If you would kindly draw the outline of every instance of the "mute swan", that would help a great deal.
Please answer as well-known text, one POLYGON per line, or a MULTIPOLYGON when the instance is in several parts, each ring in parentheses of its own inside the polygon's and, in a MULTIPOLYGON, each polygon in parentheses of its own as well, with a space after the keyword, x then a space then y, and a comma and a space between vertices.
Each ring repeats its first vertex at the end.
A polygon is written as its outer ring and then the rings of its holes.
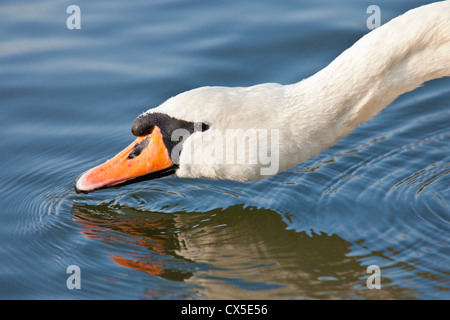
POLYGON ((132 132, 137 138, 132 144, 113 158, 81 175, 76 182, 75 189, 79 192, 87 192, 102 188, 174 174, 179 177, 196 178, 229 179, 239 181, 249 181, 260 180, 301 163, 314 156, 354 130, 358 125, 371 119, 400 95, 416 88, 427 81, 450 75, 450 2, 444 1, 423 6, 409 11, 367 34, 340 55, 326 67, 314 75, 295 84, 285 85, 270 83, 246 87, 202 87, 185 92, 171 98, 156 108, 147 111, 137 117, 132 126, 132 132))

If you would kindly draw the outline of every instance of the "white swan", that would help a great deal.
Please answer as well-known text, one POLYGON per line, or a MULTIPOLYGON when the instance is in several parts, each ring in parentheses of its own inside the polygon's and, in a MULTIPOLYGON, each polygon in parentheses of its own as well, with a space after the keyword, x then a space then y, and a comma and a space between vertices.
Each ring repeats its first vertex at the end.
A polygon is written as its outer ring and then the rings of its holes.
POLYGON ((250 87, 203 87, 182 93, 168 100, 158 107, 141 114, 133 123, 132 131, 138 138, 127 148, 110 160, 84 173, 76 182, 76 191, 86 192, 105 187, 152 178, 174 173, 179 177, 196 178, 229 179, 239 181, 251 181, 267 177, 268 167, 267 158, 277 161, 270 175, 282 171, 301 163, 317 154, 351 132, 360 124, 371 119, 400 95, 416 88, 427 81, 450 75, 450 1, 443 1, 413 9, 367 34, 340 55, 324 69, 311 77, 291 85, 263 84, 250 87), (243 136, 249 139, 245 145, 226 144, 243 136), (239 153, 243 153, 245 161, 238 162, 239 153), (268 141, 259 140, 266 135, 268 141))

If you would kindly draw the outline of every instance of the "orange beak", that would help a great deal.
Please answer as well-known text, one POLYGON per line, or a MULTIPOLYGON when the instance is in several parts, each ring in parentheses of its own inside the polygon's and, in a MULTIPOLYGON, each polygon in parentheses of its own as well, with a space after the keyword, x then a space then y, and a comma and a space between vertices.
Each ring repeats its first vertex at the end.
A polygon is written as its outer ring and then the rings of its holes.
POLYGON ((154 173, 162 172, 166 172, 166 169, 171 168, 173 164, 163 140, 162 133, 156 125, 150 135, 139 137, 130 145, 111 159, 102 164, 91 169, 82 174, 76 181, 75 190, 78 192, 89 192, 97 189, 115 186, 141 178, 154 173))

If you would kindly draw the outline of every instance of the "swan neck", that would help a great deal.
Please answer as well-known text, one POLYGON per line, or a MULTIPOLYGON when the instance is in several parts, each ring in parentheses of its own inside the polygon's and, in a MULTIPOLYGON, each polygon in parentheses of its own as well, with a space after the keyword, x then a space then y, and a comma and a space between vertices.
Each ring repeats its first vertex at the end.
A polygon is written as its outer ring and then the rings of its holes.
POLYGON ((337 127, 335 135, 339 138, 351 132, 357 125, 370 119, 393 101, 400 95, 415 89, 427 81, 450 75, 450 2, 444 1, 414 9, 392 20, 381 27, 372 31, 363 37, 326 67, 313 76, 294 85, 293 90, 301 99, 316 103, 315 110, 320 113, 323 118, 329 118, 327 124, 336 123, 337 127))

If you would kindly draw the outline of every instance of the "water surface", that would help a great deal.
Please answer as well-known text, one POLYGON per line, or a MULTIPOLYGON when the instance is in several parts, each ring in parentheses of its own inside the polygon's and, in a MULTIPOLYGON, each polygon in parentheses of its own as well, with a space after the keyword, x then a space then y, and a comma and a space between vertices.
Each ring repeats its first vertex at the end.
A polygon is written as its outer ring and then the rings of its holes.
MULTIPOLYGON (((2 107, 0 149, 1 209, 0 218, 0 299, 395 299, 449 299, 450 163, 450 79, 437 79, 401 97, 376 117, 317 157, 266 180, 251 183, 170 177, 88 194, 75 194, 73 182, 81 172, 111 157, 133 140, 129 127, 136 116, 180 92, 204 85, 247 86, 264 82, 293 83, 316 73, 367 32, 367 1, 184 1, 180 0, 109 2, 43 0, 38 3, 27 1, 0 3, 0 103, 2 107), (67 6, 77 4, 81 9, 81 30, 70 30, 66 28, 67 6), (81 269, 81 290, 66 288, 67 269, 72 264, 81 269), (370 264, 381 268, 381 290, 369 290, 366 284, 370 264)), ((379 1, 382 23, 427 1, 379 1)))

